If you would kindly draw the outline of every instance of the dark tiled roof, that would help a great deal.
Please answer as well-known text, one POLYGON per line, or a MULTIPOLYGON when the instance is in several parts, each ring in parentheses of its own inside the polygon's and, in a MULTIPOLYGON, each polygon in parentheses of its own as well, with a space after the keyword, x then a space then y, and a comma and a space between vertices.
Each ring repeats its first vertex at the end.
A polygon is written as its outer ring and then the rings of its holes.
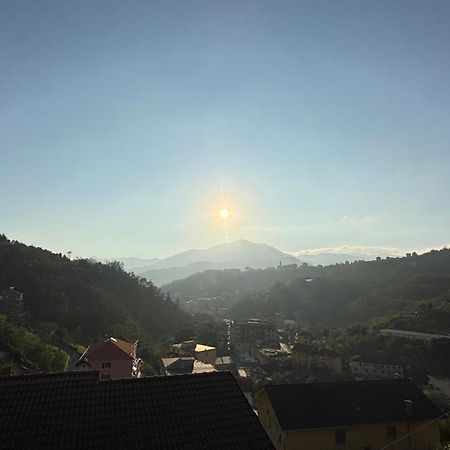
POLYGON ((293 430, 298 429, 389 422, 424 420, 432 419, 439 416, 440 412, 414 384, 407 380, 340 382, 282 385, 269 385, 264 388, 270 399, 282 430, 293 430), (408 417, 404 400, 409 400, 413 402, 412 415, 408 417))
POLYGON ((153 377, 123 380, 99 381, 97 372, 78 372, 76 373, 0 377, 0 448, 28 449, 100 449, 107 448, 183 450, 194 449, 202 450, 219 449, 273 449, 256 416, 230 373, 226 372, 166 377, 153 377))

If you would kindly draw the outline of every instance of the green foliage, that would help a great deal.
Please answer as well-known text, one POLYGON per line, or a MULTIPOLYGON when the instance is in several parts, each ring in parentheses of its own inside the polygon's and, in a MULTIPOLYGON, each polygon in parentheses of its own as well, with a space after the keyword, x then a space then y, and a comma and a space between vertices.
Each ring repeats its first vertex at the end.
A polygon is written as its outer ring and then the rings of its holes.
POLYGON ((283 283, 278 282, 264 291, 247 295, 242 295, 232 308, 232 317, 238 319, 245 319, 255 315, 268 316, 278 313, 283 317, 333 327, 347 327, 353 324, 371 321, 372 326, 381 327, 391 326, 420 331, 448 332, 450 325, 450 250, 445 249, 421 255, 402 258, 392 258, 369 262, 359 262, 323 267, 308 267, 309 278, 305 278, 301 268, 296 271, 297 277, 283 283))
POLYGON ((57 327, 49 331, 61 337, 88 345, 94 339, 108 335, 119 335, 131 339, 140 339, 148 342, 170 336, 175 328, 186 317, 168 295, 163 293, 150 282, 145 279, 126 273, 119 262, 104 264, 92 260, 80 259, 72 261, 65 256, 9 240, 3 236, 0 240, 0 290, 13 286, 24 293, 25 308, 31 315, 31 323, 35 325, 39 323, 52 323, 51 327, 57 327))
MULTIPOLYGON (((6 317, 0 315, 0 340, 1 350, 7 352, 9 356, 15 360, 20 362, 29 369, 47 372, 64 370, 67 360, 67 354, 52 346, 43 343, 39 337, 25 328, 7 321, 6 317)), ((9 366, 4 365, 0 370, 1 373, 9 372, 9 366)))

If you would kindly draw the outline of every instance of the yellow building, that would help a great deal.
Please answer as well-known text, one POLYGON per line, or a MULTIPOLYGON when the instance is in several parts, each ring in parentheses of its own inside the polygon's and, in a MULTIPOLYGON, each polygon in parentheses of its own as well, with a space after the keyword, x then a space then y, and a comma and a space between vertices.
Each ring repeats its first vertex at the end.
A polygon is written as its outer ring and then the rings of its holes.
POLYGON ((255 403, 261 423, 277 449, 282 450, 377 450, 387 447, 388 450, 428 450, 438 448, 440 439, 439 428, 436 418, 442 414, 414 384, 407 380, 379 380, 375 381, 320 383, 281 385, 268 385, 257 391, 255 403))
POLYGON ((298 343, 293 346, 293 355, 303 368, 309 370, 316 368, 327 368, 332 370, 338 374, 342 374, 342 358, 334 352, 317 348, 315 346, 298 343))

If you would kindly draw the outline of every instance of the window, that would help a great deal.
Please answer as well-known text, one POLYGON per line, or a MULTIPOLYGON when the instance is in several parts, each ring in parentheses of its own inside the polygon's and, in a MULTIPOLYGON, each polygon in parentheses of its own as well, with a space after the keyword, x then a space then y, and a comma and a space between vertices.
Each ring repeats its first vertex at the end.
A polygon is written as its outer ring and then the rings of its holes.
POLYGON ((338 430, 336 431, 335 432, 335 443, 338 445, 346 444, 346 431, 344 430, 338 430))
POLYGON ((395 440, 396 438, 396 429, 395 425, 391 426, 387 426, 386 429, 386 436, 388 440, 395 440))
POLYGON ((110 380, 110 375, 108 374, 103 374, 101 377, 102 380, 110 380))
POLYGON ((111 362, 103 362, 102 365, 103 370, 105 368, 111 368, 111 362))

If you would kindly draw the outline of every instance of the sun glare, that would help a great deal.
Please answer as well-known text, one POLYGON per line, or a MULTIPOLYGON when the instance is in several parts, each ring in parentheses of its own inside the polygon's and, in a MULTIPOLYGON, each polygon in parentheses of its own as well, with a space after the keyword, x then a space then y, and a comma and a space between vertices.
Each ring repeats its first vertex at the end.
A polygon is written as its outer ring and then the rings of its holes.
POLYGON ((219 212, 219 216, 223 219, 227 219, 229 217, 230 213, 230 211, 226 208, 221 208, 219 212))

